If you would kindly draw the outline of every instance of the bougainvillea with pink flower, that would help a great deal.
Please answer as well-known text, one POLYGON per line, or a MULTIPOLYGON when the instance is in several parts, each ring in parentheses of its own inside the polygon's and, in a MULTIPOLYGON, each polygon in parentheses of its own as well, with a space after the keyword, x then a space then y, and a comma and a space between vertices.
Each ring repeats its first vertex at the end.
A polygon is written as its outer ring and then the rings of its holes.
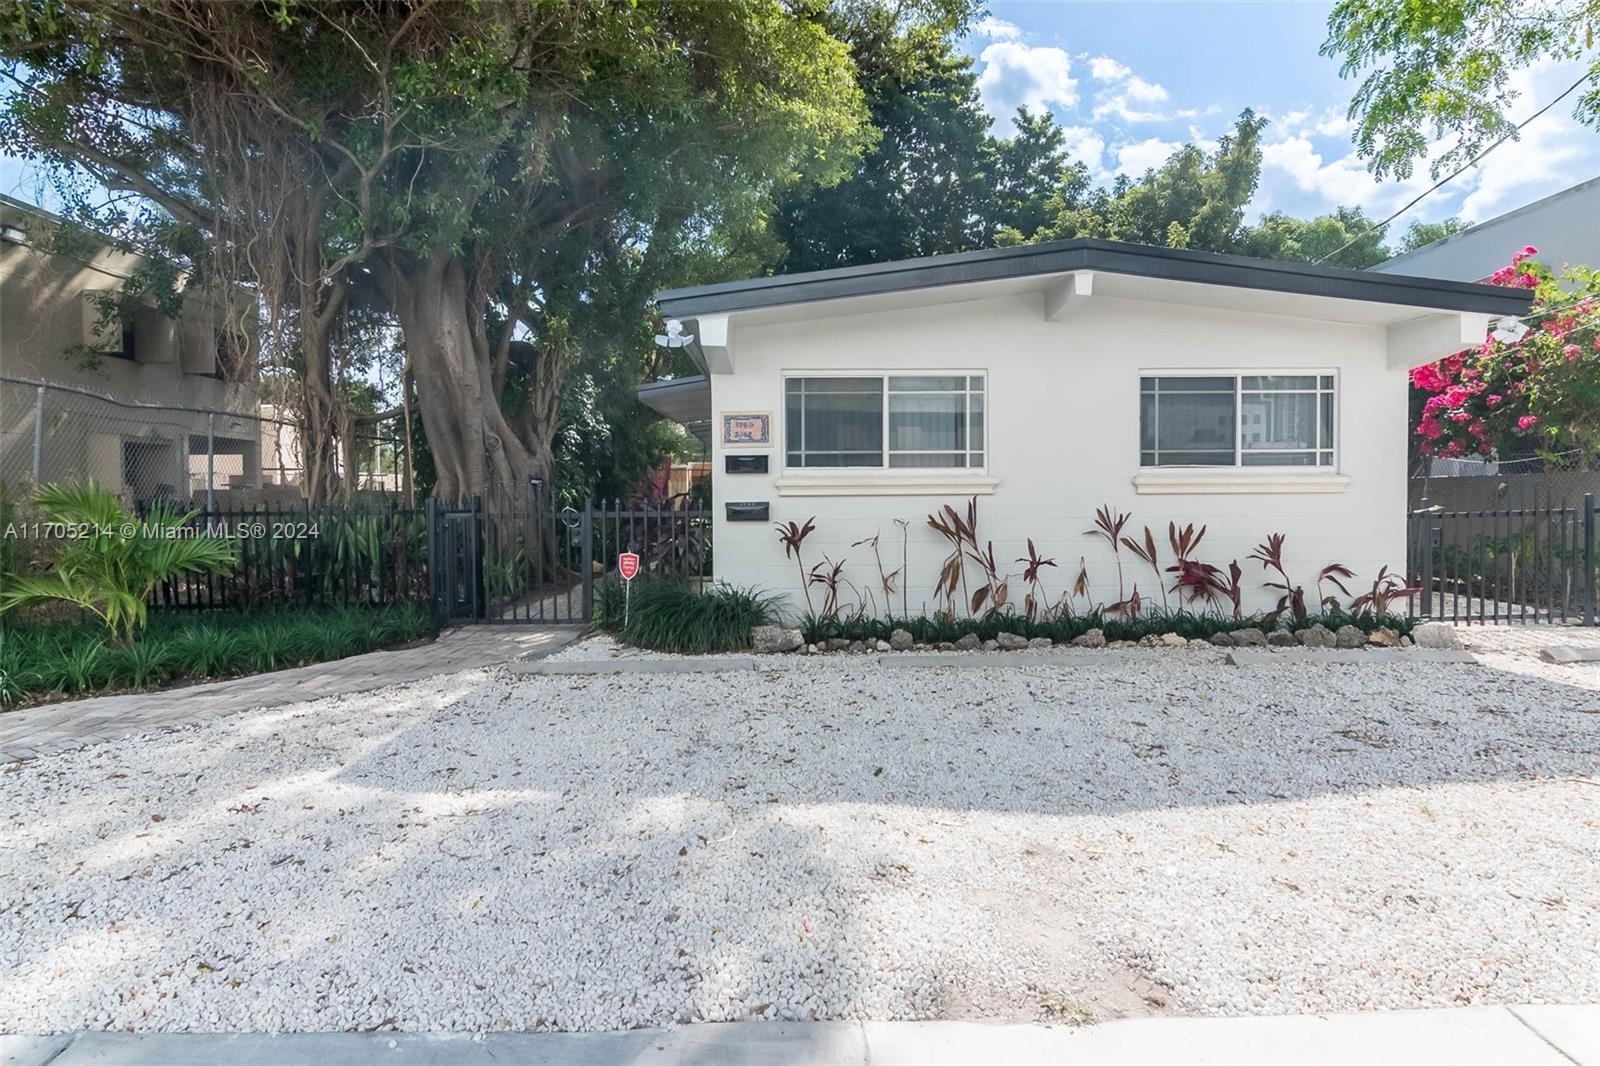
POLYGON ((1525 321, 1529 331, 1516 343, 1487 338, 1483 344, 1411 371, 1411 384, 1426 397, 1415 429, 1420 455, 1450 458, 1533 451, 1565 466, 1600 468, 1600 272, 1587 267, 1571 267, 1559 276, 1534 258, 1537 250, 1529 245, 1490 278, 1491 283, 1535 290, 1534 303, 1525 321))

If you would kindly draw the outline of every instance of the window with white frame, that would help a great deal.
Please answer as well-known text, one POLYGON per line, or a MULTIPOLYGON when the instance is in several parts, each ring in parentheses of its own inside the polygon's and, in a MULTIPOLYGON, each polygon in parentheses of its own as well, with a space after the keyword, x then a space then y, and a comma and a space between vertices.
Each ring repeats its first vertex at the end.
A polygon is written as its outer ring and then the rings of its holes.
POLYGON ((1140 431, 1140 466, 1233 466, 1237 467, 1334 466, 1335 382, 1332 374, 1272 374, 1264 375, 1148 375, 1141 378, 1140 431))
POLYGON ((786 376, 785 381, 785 466, 792 468, 852 467, 867 468, 975 469, 984 466, 984 375, 960 374, 786 376))

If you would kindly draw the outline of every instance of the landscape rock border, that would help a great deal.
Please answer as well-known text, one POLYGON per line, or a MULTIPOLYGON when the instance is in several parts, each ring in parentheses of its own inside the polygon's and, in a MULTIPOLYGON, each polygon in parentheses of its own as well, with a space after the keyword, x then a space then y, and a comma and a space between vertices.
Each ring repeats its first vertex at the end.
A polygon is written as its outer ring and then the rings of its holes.
MULTIPOLYGON (((1310 648, 1352 650, 1367 648, 1408 648, 1421 643, 1388 627, 1379 627, 1370 633, 1348 623, 1334 632, 1319 622, 1300 630, 1279 629, 1268 632, 1245 626, 1232 631, 1215 633, 1208 638, 1187 638, 1178 633, 1148 634, 1138 640, 1108 640, 1101 628, 1093 628, 1067 641, 1054 641, 1047 637, 1029 638, 1006 631, 987 641, 970 631, 954 641, 918 643, 911 631, 896 626, 887 640, 835 637, 816 643, 805 642, 799 629, 780 626, 756 627, 753 650, 755 654, 793 653, 804 655, 920 652, 1039 651, 1054 648, 1113 649, 1137 647, 1178 649, 1210 646, 1220 648, 1310 648)), ((1417 627, 1436 626, 1450 632, 1431 631, 1426 646, 1437 649, 1460 649, 1460 642, 1449 623, 1422 623, 1417 627)))

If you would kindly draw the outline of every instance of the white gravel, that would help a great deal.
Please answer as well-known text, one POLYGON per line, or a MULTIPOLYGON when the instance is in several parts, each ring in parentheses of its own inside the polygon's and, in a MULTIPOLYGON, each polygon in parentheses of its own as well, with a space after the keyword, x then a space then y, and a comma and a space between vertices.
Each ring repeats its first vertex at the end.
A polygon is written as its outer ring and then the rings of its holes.
POLYGON ((1600 976, 1600 666, 1566 667, 1562 683, 1494 669, 1420 665, 1226 667, 1216 658, 1149 651, 1092 663, 989 670, 882 671, 866 658, 790 658, 781 669, 735 674, 518 678, 482 671, 227 719, 23 764, 0 775, 0 1030, 590 1029, 735 1018, 1055 1017, 1168 1011, 1225 1014, 1595 1000, 1600 976))

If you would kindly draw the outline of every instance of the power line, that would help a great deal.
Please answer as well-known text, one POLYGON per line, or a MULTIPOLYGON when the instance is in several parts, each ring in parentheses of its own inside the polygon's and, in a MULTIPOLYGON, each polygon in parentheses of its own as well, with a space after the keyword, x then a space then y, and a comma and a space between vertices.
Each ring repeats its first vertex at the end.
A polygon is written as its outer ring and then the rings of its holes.
POLYGON ((1597 71, 1591 70, 1582 75, 1561 93, 1510 130, 1459 168, 1424 191, 1386 218, 1358 234, 1335 250, 1313 261, 1319 264, 1351 247, 1375 231, 1379 231, 1434 192, 1475 165, 1496 148, 1519 133, 1525 127, 1550 109, 1583 84, 1596 76, 1597 71))

